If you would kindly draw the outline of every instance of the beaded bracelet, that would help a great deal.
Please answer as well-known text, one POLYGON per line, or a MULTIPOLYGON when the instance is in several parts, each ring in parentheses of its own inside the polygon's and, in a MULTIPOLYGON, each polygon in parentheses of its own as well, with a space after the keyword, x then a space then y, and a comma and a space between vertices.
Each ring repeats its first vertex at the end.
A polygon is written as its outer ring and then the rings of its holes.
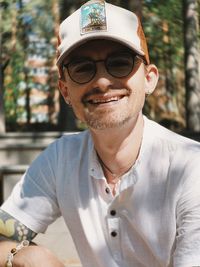
POLYGON ((18 253, 18 251, 25 247, 29 246, 29 241, 27 240, 23 240, 21 243, 17 244, 16 248, 11 249, 11 250, 8 255, 7 258, 6 264, 5 267, 13 267, 13 260, 14 256, 18 253))

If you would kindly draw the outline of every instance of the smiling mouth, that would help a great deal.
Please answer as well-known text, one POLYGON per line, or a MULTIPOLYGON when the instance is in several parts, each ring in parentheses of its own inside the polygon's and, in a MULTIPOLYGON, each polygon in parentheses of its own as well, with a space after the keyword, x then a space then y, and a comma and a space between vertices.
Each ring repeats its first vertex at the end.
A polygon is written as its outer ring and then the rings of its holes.
POLYGON ((120 95, 122 96, 115 96, 107 98, 98 98, 90 99, 83 102, 88 103, 94 105, 98 105, 110 103, 114 103, 122 99, 123 97, 124 99, 124 95, 120 95))

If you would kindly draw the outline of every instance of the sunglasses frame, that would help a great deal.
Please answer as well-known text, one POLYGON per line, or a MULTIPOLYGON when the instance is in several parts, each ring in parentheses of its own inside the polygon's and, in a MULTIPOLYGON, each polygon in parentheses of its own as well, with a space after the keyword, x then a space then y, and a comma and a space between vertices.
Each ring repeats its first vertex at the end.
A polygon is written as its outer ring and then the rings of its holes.
POLYGON ((71 60, 70 62, 63 64, 62 68, 64 73, 64 69, 67 69, 68 74, 71 80, 76 83, 79 84, 85 84, 90 82, 95 76, 97 72, 97 63, 103 62, 104 64, 104 66, 108 74, 115 78, 119 78, 117 79, 128 77, 129 75, 133 70, 136 65, 137 67, 137 63, 136 61, 137 59, 144 62, 145 65, 146 63, 142 57, 142 56, 139 55, 132 52, 126 51, 123 52, 113 53, 107 56, 106 59, 102 60, 94 60, 90 58, 85 57, 84 59, 89 61, 93 63, 94 68, 94 72, 92 76, 91 76, 89 80, 82 82, 80 82, 74 79, 71 75, 69 69, 69 65, 76 61, 77 60, 71 60), (115 55, 119 55, 122 54, 129 54, 132 58, 132 67, 129 72, 125 75, 121 76, 113 75, 109 70, 107 62, 108 62, 109 58, 114 56, 115 55))

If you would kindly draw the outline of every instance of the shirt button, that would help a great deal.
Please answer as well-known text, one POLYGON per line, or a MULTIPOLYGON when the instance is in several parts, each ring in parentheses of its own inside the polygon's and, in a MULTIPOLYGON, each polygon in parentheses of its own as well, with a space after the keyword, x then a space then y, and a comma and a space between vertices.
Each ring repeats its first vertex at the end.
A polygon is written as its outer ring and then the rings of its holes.
POLYGON ((115 216, 116 215, 116 211, 115 210, 111 210, 110 213, 111 216, 115 216))
POLYGON ((112 237, 116 237, 117 236, 117 232, 116 231, 112 231, 111 234, 112 237))
POLYGON ((108 195, 110 193, 110 189, 107 187, 106 187, 105 191, 108 195))

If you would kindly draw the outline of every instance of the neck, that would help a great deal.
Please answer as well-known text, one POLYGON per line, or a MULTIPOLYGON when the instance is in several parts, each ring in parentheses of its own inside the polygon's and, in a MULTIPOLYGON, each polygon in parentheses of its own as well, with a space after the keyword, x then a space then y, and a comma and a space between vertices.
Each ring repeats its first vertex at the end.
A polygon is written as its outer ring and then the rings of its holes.
POLYGON ((125 174, 132 166, 132 162, 131 162, 129 167, 128 165, 124 168, 126 169, 121 169, 119 173, 113 173, 105 164, 101 159, 99 156, 99 161, 101 165, 104 172, 105 177, 106 177, 109 184, 116 185, 121 179, 124 173, 125 174))
POLYGON ((142 138, 143 134, 143 118, 141 113, 133 121, 128 123, 119 129, 94 130, 91 130, 91 132, 94 143, 95 148, 100 159, 103 163, 103 167, 105 175, 109 180, 114 180, 115 175, 119 177, 124 173, 128 171, 135 162, 138 156, 140 148, 142 138))

